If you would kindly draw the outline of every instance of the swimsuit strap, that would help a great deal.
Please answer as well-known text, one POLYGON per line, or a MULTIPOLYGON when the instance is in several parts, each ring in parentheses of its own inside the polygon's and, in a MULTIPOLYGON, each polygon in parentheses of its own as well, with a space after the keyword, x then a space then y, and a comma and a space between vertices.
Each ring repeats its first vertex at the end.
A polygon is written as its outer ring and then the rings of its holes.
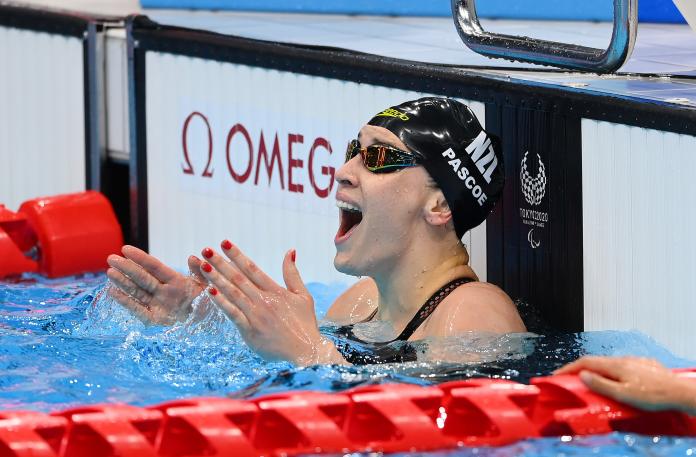
POLYGON ((374 318, 377 313, 378 309, 378 307, 376 307, 370 315, 366 318, 358 322, 359 323, 365 323, 370 321, 374 318))
MULTIPOLYGON (((355 364, 393 363, 417 360, 416 350, 411 346, 407 345, 396 348, 389 346, 395 342, 408 340, 419 326, 429 317, 438 305, 453 291, 461 285, 475 281, 469 278, 459 278, 448 283, 433 294, 423 305, 399 336, 393 340, 382 342, 367 342, 356 337, 353 332, 354 324, 346 325, 337 329, 334 334, 348 339, 363 345, 367 345, 370 349, 367 353, 339 340, 336 343, 336 347, 344 358, 349 362, 355 364)), ((359 323, 364 323, 373 319, 377 312, 376 308, 368 317, 359 323)))
POLYGON ((470 282, 474 282, 474 280, 470 278, 458 278, 446 284, 433 294, 422 306, 419 311, 407 325, 395 340, 396 341, 405 341, 409 339, 416 330, 432 313, 441 302, 453 291, 459 286, 470 282))
MULTIPOLYGON (((422 306, 419 311, 412 319, 398 337, 391 341, 406 341, 424 321, 435 309, 440 303, 445 298, 455 289, 461 285, 475 281, 470 278, 458 278, 446 284, 433 294, 422 306)), ((378 309, 377 307, 371 314, 365 319, 358 323, 365 323, 371 321, 377 313, 378 309)))

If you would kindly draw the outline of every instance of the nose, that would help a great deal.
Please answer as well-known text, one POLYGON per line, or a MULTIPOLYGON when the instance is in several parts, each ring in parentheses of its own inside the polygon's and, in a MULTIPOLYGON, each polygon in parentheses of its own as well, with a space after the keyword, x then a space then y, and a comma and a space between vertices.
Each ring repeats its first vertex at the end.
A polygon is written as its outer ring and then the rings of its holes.
POLYGON ((358 172, 360 165, 361 167, 360 160, 361 160, 359 156, 355 156, 348 161, 343 164, 336 172, 335 177, 339 184, 344 186, 353 187, 358 184, 358 172))

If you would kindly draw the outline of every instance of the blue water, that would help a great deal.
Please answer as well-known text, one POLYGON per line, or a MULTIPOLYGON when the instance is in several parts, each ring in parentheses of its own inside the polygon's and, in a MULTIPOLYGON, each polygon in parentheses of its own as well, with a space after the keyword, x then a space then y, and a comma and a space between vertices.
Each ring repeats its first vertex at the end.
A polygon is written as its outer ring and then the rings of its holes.
MULTIPOLYGON (((522 441, 509 446, 493 448, 468 448, 451 451, 424 453, 392 454, 401 457, 414 457, 419 456, 438 457, 570 457, 600 456, 605 457, 628 457, 647 456, 652 457, 691 456, 696 455, 696 439, 688 438, 660 437, 650 437, 631 434, 612 433, 605 435, 577 437, 549 438, 522 441)), ((352 457, 365 456, 370 454, 351 454, 352 457)))
MULTIPOLYGON (((581 334, 540 336, 529 334, 499 337, 473 334, 437 343, 448 350, 476 355, 477 363, 457 364, 415 362, 402 364, 358 367, 321 366, 298 369, 287 363, 267 363, 248 349, 231 323, 215 309, 203 319, 189 321, 173 327, 146 326, 116 304, 104 292, 105 276, 96 275, 56 280, 48 280, 30 275, 13 282, 0 282, 0 410, 19 409, 50 411, 86 404, 106 402, 124 402, 136 405, 151 405, 174 398, 229 395, 242 398, 295 389, 337 391, 362 384, 395 381, 427 384, 476 376, 496 377, 526 382, 531 376, 544 375, 582 354, 625 355, 629 354, 656 358, 670 367, 694 366, 696 362, 678 358, 646 336, 637 332, 586 332, 581 334)), ((451 456, 572 455, 692 455, 696 447, 696 440, 613 434, 604 436, 576 438, 568 442, 557 439, 529 440, 502 448, 464 449, 450 452, 407 455, 451 456)), ((344 287, 309 284, 320 318, 344 287)))

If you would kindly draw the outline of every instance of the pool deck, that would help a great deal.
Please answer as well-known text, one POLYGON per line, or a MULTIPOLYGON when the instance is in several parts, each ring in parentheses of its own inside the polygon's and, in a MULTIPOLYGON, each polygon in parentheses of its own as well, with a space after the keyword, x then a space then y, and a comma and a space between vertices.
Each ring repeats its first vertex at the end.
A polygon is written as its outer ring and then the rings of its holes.
MULTIPOLYGON (((126 16, 130 14, 145 14, 157 23, 267 41, 336 48, 402 60, 459 68, 468 72, 480 72, 503 79, 566 88, 570 90, 628 97, 647 101, 696 108, 696 33, 686 25, 641 23, 633 55, 616 74, 601 75, 565 71, 543 66, 488 58, 469 50, 461 41, 450 18, 422 17, 348 16, 344 15, 173 10, 143 10, 137 1, 43 0, 29 0, 21 3, 71 10, 91 14, 126 16)), ((611 23, 593 22, 496 20, 481 20, 486 30, 512 35, 518 35, 563 42, 579 40, 581 45, 605 49, 611 35, 611 23)))

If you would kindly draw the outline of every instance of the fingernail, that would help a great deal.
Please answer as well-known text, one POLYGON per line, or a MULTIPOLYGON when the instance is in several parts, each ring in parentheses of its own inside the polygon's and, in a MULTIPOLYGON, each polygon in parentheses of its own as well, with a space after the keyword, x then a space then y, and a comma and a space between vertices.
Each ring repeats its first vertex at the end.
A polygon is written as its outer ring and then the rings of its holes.
POLYGON ((221 246, 223 249, 227 250, 231 249, 232 245, 232 243, 228 240, 226 239, 222 241, 221 246))
POLYGON ((219 293, 215 287, 210 287, 209 290, 210 295, 215 296, 219 293))
POLYGON ((211 248, 207 247, 204 250, 203 248, 202 254, 205 258, 209 259, 212 258, 213 254, 213 250, 211 248))
POLYGON ((291 259, 293 263, 296 261, 296 251, 294 248, 291 253, 291 259))
POLYGON ((592 381, 592 374, 589 372, 584 370, 579 373, 579 378, 586 384, 592 381))
POLYGON ((212 267, 209 263, 205 262, 204 261, 201 265, 201 269, 205 272, 208 273, 212 272, 212 267))

